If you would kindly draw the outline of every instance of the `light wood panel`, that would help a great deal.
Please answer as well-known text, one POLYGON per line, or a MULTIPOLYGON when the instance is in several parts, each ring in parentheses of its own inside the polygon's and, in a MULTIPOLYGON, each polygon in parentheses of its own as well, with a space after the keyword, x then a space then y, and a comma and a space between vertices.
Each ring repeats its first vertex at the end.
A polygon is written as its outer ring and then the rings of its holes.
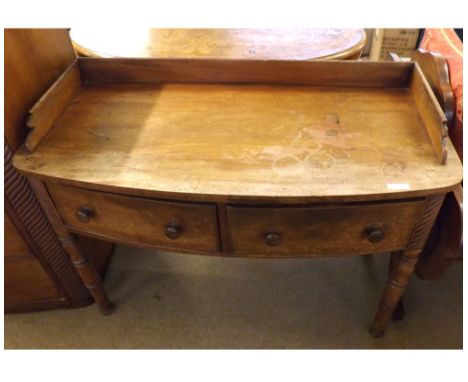
POLYGON ((446 117, 448 127, 452 126, 455 110, 455 102, 452 88, 450 82, 450 76, 448 64, 445 58, 440 53, 426 51, 423 49, 418 49, 412 54, 411 60, 417 62, 422 71, 427 82, 434 93, 446 117))
POLYGON ((5 276, 4 283, 5 303, 11 309, 13 305, 20 304, 31 304, 41 302, 55 301, 59 300, 65 302, 65 299, 63 295, 50 279, 48 275, 38 260, 32 256, 30 257, 5 261, 5 276))
POLYGON ((447 120, 444 113, 422 72, 418 64, 415 64, 414 70, 412 75, 410 87, 413 98, 418 107, 422 119, 424 123, 438 160, 443 164, 445 164, 447 159, 447 144, 448 138, 447 120))
POLYGON ((232 59, 228 60, 212 59, 197 60, 191 59, 152 59, 120 58, 110 59, 88 58, 79 58, 79 63, 84 81, 94 83, 124 82, 157 83, 175 82, 184 83, 261 83, 327 86, 340 86, 390 88, 407 86, 413 70, 413 62, 401 62, 397 63, 387 62, 339 61, 308 61, 264 60, 246 60, 232 59))
POLYGON ((4 238, 5 242, 4 259, 4 285, 5 289, 4 296, 6 305, 9 309, 12 305, 24 304, 41 301, 60 300, 64 299, 63 293, 58 289, 39 261, 33 254, 33 252, 25 241, 7 213, 4 213, 4 238))
POLYGON ((438 163, 415 102, 407 89, 389 89, 257 85, 168 84, 159 86, 148 84, 108 84, 83 87, 34 152, 30 154, 22 153, 15 158, 15 165, 24 173, 59 179, 72 184, 91 185, 96 188, 175 198, 198 197, 202 200, 275 200, 299 202, 318 200, 356 200, 420 195, 451 188, 462 179, 462 167, 451 145, 447 142, 448 158, 446 167, 438 163))
POLYGON ((17 229, 12 222, 8 216, 4 211, 4 235, 5 245, 7 249, 4 252, 5 257, 13 257, 32 256, 31 251, 24 240, 20 235, 17 229))
POLYGON ((83 28, 72 28, 70 34, 75 48, 80 55, 95 57, 124 57, 185 58, 266 59, 304 60, 330 58, 338 59, 357 58, 366 42, 366 37, 364 29, 333 29, 329 28, 289 29, 166 29, 126 28, 122 25, 118 28, 103 27, 93 28, 88 26, 83 28))
POLYGON ((33 130, 28 136, 25 143, 25 147, 31 151, 35 148, 40 141, 47 133, 52 126, 54 122, 68 105, 71 100, 79 89, 81 84, 80 71, 76 61, 67 68, 67 69, 57 80, 54 84, 37 102, 31 110, 27 123, 28 127, 33 130))
POLYGON ((5 53, 5 136, 14 152, 24 141, 28 132, 26 125, 27 112, 71 63, 75 60, 76 56, 73 49, 66 29, 4 29, 5 53))

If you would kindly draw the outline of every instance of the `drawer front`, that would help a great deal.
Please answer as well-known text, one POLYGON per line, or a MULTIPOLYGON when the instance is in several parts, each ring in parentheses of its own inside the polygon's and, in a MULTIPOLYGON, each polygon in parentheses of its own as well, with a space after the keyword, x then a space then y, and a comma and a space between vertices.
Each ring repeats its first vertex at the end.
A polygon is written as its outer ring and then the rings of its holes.
POLYGON ((148 199, 87 190, 78 188, 50 183, 47 187, 59 213, 67 226, 85 233, 103 235, 108 239, 137 244, 152 245, 163 248, 200 252, 216 252, 218 248, 216 213, 215 206, 211 205, 166 202, 148 199))
POLYGON ((231 252, 235 255, 254 255, 302 256, 345 254, 362 254, 396 250, 404 248, 415 225, 420 217, 424 207, 424 201, 413 201, 411 202, 370 204, 326 207, 260 208, 238 207, 228 207, 228 216, 231 252))

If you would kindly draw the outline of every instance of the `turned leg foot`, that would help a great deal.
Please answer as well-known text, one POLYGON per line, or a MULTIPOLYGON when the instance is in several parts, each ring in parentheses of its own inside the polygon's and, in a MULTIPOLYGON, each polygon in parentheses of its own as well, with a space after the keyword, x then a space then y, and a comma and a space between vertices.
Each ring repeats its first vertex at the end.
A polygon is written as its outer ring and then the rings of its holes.
MULTIPOLYGON (((391 318, 392 321, 398 321, 403 319, 405 315, 405 312, 403 303, 402 299, 400 299, 392 313, 391 318)), ((385 333, 385 328, 381 325, 378 323, 374 322, 369 329, 369 333, 372 337, 377 338, 383 337, 385 333)))
POLYGON ((114 312, 116 308, 114 304, 110 302, 108 306, 104 306, 100 305, 99 308, 101 314, 105 316, 110 315, 114 312))
POLYGON ((373 323, 369 329, 369 333, 372 337, 377 338, 383 337, 385 330, 376 326, 373 323))
POLYGON ((407 284, 414 270, 420 251, 406 251, 398 254, 398 257, 392 254, 394 264, 391 270, 391 276, 390 276, 373 323, 371 326, 370 331, 371 336, 376 337, 382 337, 389 322, 393 316, 401 315, 402 311, 402 306, 401 299, 407 284), (397 313, 394 313, 399 303, 401 308, 397 313))

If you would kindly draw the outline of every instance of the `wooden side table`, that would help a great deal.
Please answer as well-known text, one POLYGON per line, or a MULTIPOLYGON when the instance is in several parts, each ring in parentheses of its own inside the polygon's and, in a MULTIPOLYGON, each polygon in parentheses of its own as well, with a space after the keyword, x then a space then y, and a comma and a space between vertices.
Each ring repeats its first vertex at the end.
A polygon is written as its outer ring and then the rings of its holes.
POLYGON ((240 256, 270 258, 374 254, 392 252, 391 272, 370 331, 373 336, 382 336, 411 276, 446 194, 458 187, 462 178, 462 166, 447 135, 447 120, 419 66, 412 62, 224 60, 78 58, 32 109, 28 123, 32 129, 21 152, 15 155, 14 166, 29 179, 56 232, 88 289, 105 314, 112 313, 114 308, 101 284, 96 271, 76 242, 75 233, 131 245, 225 257, 240 256))
POLYGON ((129 30, 124 28, 112 29, 74 28, 69 32, 75 48, 80 55, 91 57, 185 58, 246 59, 272 59, 295 60, 330 59, 355 59, 359 57, 366 41, 366 35, 364 29, 135 29, 129 30))

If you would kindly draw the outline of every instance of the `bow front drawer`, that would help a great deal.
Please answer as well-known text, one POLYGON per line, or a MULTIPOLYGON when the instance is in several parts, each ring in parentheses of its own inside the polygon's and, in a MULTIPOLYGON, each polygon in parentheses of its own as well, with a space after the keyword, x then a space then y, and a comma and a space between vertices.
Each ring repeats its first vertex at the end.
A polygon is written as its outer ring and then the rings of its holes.
POLYGON ((181 203, 166 202, 150 199, 87 190, 79 188, 49 183, 47 187, 59 213, 67 226, 75 231, 99 235, 107 239, 131 244, 136 243, 164 248, 183 250, 193 252, 206 252, 213 253, 218 251, 218 244, 215 206, 207 204, 181 203))
POLYGON ((362 254, 398 250, 404 248, 415 225, 420 217, 424 207, 424 200, 407 202, 385 203, 316 207, 256 208, 228 206, 228 215, 231 251, 235 255, 277 255, 282 256, 342 254, 362 254))

